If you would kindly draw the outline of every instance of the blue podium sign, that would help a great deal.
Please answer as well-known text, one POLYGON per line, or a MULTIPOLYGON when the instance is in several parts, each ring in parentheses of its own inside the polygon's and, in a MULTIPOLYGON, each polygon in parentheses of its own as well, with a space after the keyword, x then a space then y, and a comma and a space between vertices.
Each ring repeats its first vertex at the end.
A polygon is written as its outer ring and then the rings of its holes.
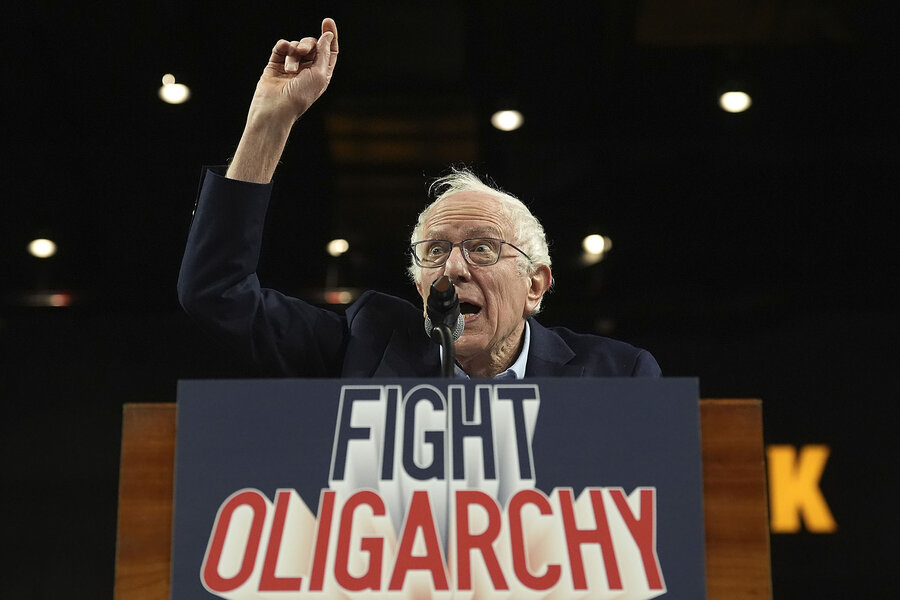
POLYGON ((537 379, 500 382, 488 380, 254 380, 180 381, 178 390, 176 466, 171 590, 173 600, 213 598, 655 598, 705 599, 702 491, 697 382, 693 379, 537 379))

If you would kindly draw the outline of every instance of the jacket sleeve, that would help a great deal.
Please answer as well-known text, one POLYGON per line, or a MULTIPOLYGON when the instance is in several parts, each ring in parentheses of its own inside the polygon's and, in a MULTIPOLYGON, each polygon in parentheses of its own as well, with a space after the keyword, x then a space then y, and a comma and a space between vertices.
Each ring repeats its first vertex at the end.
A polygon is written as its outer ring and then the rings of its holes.
POLYGON ((661 369, 651 353, 645 350, 640 350, 636 358, 634 366, 631 375, 637 377, 661 377, 661 369))
POLYGON ((331 377, 339 375, 347 333, 346 321, 343 317, 273 290, 260 287, 256 273, 262 240, 262 235, 272 184, 257 184, 227 179, 212 170, 206 170, 203 176, 178 280, 178 296, 182 307, 206 329, 222 339, 263 376, 292 376, 331 377))

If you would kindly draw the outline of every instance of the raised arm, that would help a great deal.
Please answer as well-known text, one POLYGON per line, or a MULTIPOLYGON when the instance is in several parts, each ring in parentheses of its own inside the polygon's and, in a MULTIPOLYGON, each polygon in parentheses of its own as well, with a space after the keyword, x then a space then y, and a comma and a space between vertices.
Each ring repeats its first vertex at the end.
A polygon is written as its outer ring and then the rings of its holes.
POLYGON ((339 374, 347 328, 345 319, 333 312, 322 310, 300 300, 260 286, 256 273, 262 241, 263 226, 272 186, 269 184, 293 124, 324 92, 332 75, 337 56, 336 26, 331 19, 324 19, 321 37, 291 42, 281 40, 275 46, 258 84, 250 107, 246 126, 234 158, 224 178, 213 170, 205 172, 178 279, 179 300, 188 314, 234 349, 239 356, 265 376, 302 376, 333 377, 339 374))
POLYGON ((234 157, 226 174, 228 178, 257 183, 267 183, 271 180, 294 122, 322 95, 331 80, 338 55, 337 27, 333 19, 325 18, 319 38, 309 37, 290 42, 282 39, 276 43, 258 83, 250 107, 244 131, 234 157))

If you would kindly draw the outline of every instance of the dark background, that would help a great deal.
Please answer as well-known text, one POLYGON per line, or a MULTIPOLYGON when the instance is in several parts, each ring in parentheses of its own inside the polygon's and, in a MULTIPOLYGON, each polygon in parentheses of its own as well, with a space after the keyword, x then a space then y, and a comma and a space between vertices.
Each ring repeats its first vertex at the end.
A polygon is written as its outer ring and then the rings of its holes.
POLYGON ((681 0, 527 3, 403 1, 387 3, 173 2, 86 5, 36 2, 9 12, 3 45, 5 169, 0 226, 0 397, 3 403, 4 546, 11 551, 6 588, 14 598, 104 597, 112 593, 121 404, 128 402, 172 402, 178 378, 239 377, 248 372, 179 312, 174 289, 201 165, 223 163, 235 149, 253 86, 275 40, 316 34, 322 17, 333 16, 340 30, 341 52, 333 85, 296 128, 279 170, 260 275, 266 284, 313 300, 327 286, 380 289, 413 299, 415 291, 403 275, 405 242, 431 179, 453 162, 466 162, 527 202, 548 230, 557 282, 541 321, 622 338, 652 351, 668 376, 699 376, 703 397, 762 397, 767 443, 828 443, 832 453, 820 485, 839 526, 835 534, 772 535, 775 598, 878 597, 895 588, 897 519, 891 496, 898 476, 893 405, 898 401, 898 224, 897 24, 888 2, 681 0), (597 265, 580 264, 580 240, 595 231, 613 239, 613 250, 597 265), (747 113, 728 115, 716 106, 719 91, 742 84, 755 101, 747 113), (156 97, 164 72, 191 86, 192 100, 176 107, 156 97), (522 110, 526 125, 512 134, 490 129, 489 114, 507 106, 522 110), (59 254, 42 262, 27 255, 26 244, 41 235, 59 243, 59 254), (73 303, 61 309, 28 305, 34 292, 67 291, 73 303), (336 261, 325 256, 324 244, 337 235, 349 239, 352 251, 336 261))

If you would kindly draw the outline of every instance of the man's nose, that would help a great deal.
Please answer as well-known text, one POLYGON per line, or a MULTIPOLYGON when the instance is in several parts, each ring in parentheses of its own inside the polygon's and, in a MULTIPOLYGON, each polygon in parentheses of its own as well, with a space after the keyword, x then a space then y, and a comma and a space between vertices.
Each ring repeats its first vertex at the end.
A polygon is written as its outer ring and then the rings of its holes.
POLYGON ((462 280, 468 280, 470 275, 468 267, 468 263, 465 259, 462 248, 459 246, 452 248, 444 269, 444 274, 449 275, 454 282, 462 280))

